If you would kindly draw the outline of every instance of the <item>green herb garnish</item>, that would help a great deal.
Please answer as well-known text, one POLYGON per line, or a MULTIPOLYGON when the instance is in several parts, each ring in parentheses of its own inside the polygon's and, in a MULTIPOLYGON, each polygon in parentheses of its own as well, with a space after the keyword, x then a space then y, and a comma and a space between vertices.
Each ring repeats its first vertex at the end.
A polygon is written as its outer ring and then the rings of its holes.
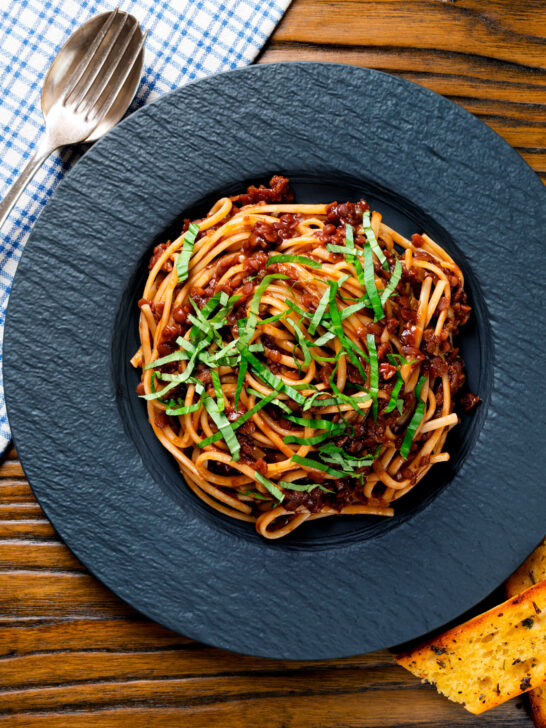
POLYGON ((393 389, 391 395, 390 399, 384 411, 385 414, 392 412, 398 404, 398 395, 403 385, 403 381, 402 377, 399 372, 398 375, 397 380, 393 389))
POLYGON ((205 391, 202 396, 202 400, 206 410, 218 428, 220 437, 224 439, 230 451, 231 455, 233 461, 238 461, 240 457, 240 446, 235 434, 233 426, 227 419, 223 412, 220 411, 217 403, 205 391))
POLYGON ((176 269, 178 277, 178 281, 182 282, 188 278, 188 266, 193 250, 196 238, 200 228, 196 223, 191 223, 188 229, 184 235, 184 240, 182 249, 178 256, 176 263, 176 269))
POLYGON ((376 348, 375 337, 373 334, 367 334, 367 342, 370 359, 370 394, 373 400, 372 409, 374 420, 377 420, 378 406, 378 368, 379 368, 376 348))
POLYGON ((386 288, 382 291, 381 296, 381 302, 383 306, 390 296, 394 293, 395 289, 399 282, 401 277, 402 271, 402 266, 399 259, 397 257, 395 264, 394 270, 392 275, 387 284, 386 288))
POLYGON ((269 258, 265 266, 275 263, 289 263, 293 262, 308 266, 314 268, 321 268, 321 263, 308 257, 302 255, 282 254, 274 255, 269 258))
POLYGON ((290 490, 301 492, 310 492, 315 489, 318 488, 324 492, 332 493, 335 492, 318 483, 302 484, 298 484, 286 481, 280 481, 279 485, 285 489, 290 490))
POLYGON ((420 398, 422 388, 426 380, 426 376, 420 376, 416 389, 416 395, 418 402, 405 434, 402 445, 400 449, 400 454, 407 460, 416 431, 424 415, 425 409, 425 401, 420 398))
POLYGON ((362 226, 368 243, 385 270, 389 272, 389 266, 386 258, 378 243, 372 228, 371 225, 370 210, 363 212, 363 217, 362 226))
POLYGON ((291 458, 292 461, 300 465, 324 472, 338 478, 345 478, 347 473, 337 470, 336 470, 325 464, 309 458, 302 457, 294 453, 291 458))
POLYGON ((261 483, 274 498, 280 503, 284 499, 284 495, 280 489, 272 482, 266 478, 256 471, 255 470, 254 475, 257 481, 261 483))

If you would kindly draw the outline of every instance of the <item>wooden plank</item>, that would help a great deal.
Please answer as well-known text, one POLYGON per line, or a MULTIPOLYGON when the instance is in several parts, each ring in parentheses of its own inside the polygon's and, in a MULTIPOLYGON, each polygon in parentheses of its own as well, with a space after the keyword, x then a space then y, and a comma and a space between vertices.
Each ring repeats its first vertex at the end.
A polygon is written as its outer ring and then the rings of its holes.
POLYGON ((485 3, 480 0, 459 0, 455 2, 440 2, 434 0, 299 0, 291 5, 275 34, 275 40, 306 42, 325 45, 370 46, 429 49, 485 56, 502 61, 534 68, 546 69, 546 56, 544 49, 546 30, 546 6, 542 3, 515 3, 510 0, 498 0, 485 3))
POLYGON ((13 520, 0 521, 0 541, 11 539, 44 540, 57 539, 57 534, 51 523, 44 518, 39 519, 19 520, 13 520))
POLYGON ((7 617, 24 616, 69 616, 74 614, 121 615, 134 614, 134 610, 120 600, 109 590, 88 573, 81 574, 29 571, 7 572, 0 572, 0 614, 7 617))
MULTIPOLYGON (((232 700, 204 702, 197 706, 189 706, 182 695, 178 694, 178 706, 164 708, 163 695, 169 690, 168 696, 177 687, 167 684, 163 692, 161 684, 157 686, 155 696, 137 707, 128 705, 107 710, 29 713, 21 712, 0 717, 0 726, 8 728, 116 728, 129 725, 133 728, 171 728, 182 725, 186 728, 209 728, 216 726, 251 728, 262 725, 272 728, 328 728, 335 726, 346 728, 375 728, 421 726, 431 727, 436 726, 458 728, 465 725, 464 718, 458 719, 463 709, 460 705, 454 715, 451 705, 431 688, 426 687, 397 691, 381 689, 372 691, 360 690, 353 692, 340 691, 332 694, 293 695, 289 683, 282 686, 280 696, 255 697, 252 682, 247 686, 250 692, 232 700)), ((498 728, 511 728, 521 722, 521 712, 512 701, 480 717, 480 725, 498 728)), ((471 716, 466 725, 476 726, 475 717, 471 716)))
POLYGON ((5 618, 0 621, 0 655, 22 656, 37 652, 54 652, 78 650, 114 651, 176 648, 187 647, 193 641, 135 614, 131 619, 121 618, 87 618, 83 617, 59 618, 5 618))
MULTIPOLYGON (((329 46, 319 45, 313 42, 300 42, 296 40, 280 40, 275 35, 261 53, 259 62, 306 61, 337 62, 371 68, 395 74, 412 73, 429 74, 433 76, 440 74, 459 78, 463 84, 466 79, 483 79, 492 85, 507 86, 517 95, 517 88, 524 86, 543 87, 546 82, 546 71, 538 68, 530 68, 480 55, 480 47, 476 46, 473 54, 460 53, 456 50, 450 51, 422 47, 402 48, 391 46, 349 45, 333 44, 329 46)), ((509 100, 515 100, 513 95, 509 100)))
POLYGON ((1 478, 0 481, 0 503, 29 502, 35 504, 36 502, 30 486, 26 480, 20 479, 1 478))
POLYGON ((24 472, 20 463, 18 460, 7 459, 0 463, 0 478, 11 478, 24 477, 24 472))
POLYGON ((30 543, 26 541, 14 541, 0 542, 0 570, 47 570, 51 572, 60 571, 67 571, 84 572, 85 568, 65 545, 61 543, 52 542, 38 543, 30 543))

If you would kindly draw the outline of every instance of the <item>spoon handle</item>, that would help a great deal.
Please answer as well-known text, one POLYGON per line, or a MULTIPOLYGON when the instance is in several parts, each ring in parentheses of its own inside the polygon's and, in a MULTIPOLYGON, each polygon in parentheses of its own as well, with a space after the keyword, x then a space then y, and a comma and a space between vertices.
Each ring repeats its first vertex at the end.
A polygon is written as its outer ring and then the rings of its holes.
POLYGON ((45 159, 54 151, 46 136, 38 146, 34 154, 27 163, 3 199, 0 203, 0 229, 2 228, 9 214, 23 191, 45 159))

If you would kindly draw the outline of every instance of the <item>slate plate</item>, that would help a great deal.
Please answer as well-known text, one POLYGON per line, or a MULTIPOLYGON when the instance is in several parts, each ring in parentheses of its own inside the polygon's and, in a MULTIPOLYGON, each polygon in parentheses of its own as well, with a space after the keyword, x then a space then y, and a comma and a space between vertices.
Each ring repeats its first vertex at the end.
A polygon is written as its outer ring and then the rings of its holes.
POLYGON ((340 65, 295 63, 254 67, 210 78, 185 87, 136 112, 90 150, 61 185, 39 219, 19 265, 9 305, 5 338, 5 386, 11 428, 26 474, 44 510, 68 545, 92 572, 120 596, 148 616, 195 639, 240 652, 279 658, 331 658, 355 654, 405 641, 451 620, 490 593, 540 541, 546 523, 543 383, 544 337, 543 279, 537 272, 544 255, 546 190, 516 152, 479 121, 450 102, 418 86, 378 72, 340 65), (232 521, 206 508, 181 481, 174 462, 154 438, 134 389, 138 379, 127 361, 136 348, 137 304, 152 246, 178 231, 183 216, 201 210, 221 194, 233 193, 276 172, 291 174, 300 201, 367 198, 401 232, 427 231, 450 250, 464 270, 475 315, 462 341, 471 388, 482 397, 482 405, 455 430, 449 444, 452 463, 436 468, 398 507, 395 519, 343 518, 314 522, 285 542, 263 542, 250 525, 232 521))

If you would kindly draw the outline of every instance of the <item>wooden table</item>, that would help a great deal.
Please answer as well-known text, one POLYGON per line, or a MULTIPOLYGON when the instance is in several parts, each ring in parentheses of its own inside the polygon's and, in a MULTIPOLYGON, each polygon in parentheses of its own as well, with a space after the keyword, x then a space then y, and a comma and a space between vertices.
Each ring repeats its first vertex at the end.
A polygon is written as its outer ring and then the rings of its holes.
MULTIPOLYGON (((60 540, 35 501, 13 450, 0 467, 0 726, 74 728, 146 727, 225 728, 344 728, 425 726, 439 728, 490 725, 497 728, 532 726, 524 700, 513 700, 479 719, 451 703, 398 667, 388 650, 345 660, 315 663, 289 663, 244 657, 200 645, 154 624, 141 617, 92 577, 60 540)), ((294 60, 335 61, 376 68, 410 79, 454 100, 479 117, 510 142, 546 182, 546 2, 542 0, 335 0, 294 0, 259 62, 294 60)))

